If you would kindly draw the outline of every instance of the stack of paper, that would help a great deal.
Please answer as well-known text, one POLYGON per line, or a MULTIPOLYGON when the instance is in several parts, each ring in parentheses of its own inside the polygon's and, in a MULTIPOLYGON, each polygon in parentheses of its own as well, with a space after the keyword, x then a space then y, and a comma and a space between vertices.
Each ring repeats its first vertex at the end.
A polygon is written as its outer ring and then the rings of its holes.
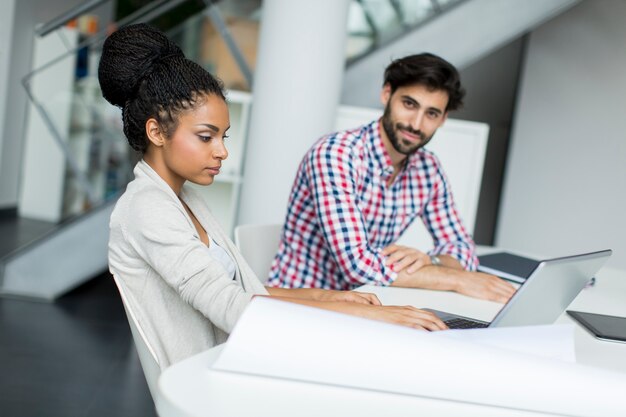
POLYGON ((626 416, 626 402, 621 398, 626 389, 626 375, 573 363, 573 333, 571 327, 547 326, 469 331, 452 331, 431 333, 289 303, 268 298, 257 297, 245 311, 213 369, 404 394, 519 409, 577 416, 626 416))

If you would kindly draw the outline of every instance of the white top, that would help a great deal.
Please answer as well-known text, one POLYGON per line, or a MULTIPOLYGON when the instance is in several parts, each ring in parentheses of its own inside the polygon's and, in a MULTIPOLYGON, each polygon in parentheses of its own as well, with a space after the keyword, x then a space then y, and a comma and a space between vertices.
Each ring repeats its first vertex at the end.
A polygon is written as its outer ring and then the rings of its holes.
POLYGON ((212 237, 209 237, 210 241, 209 246, 208 245, 210 255, 220 262, 229 275, 234 279, 236 271, 236 267, 232 258, 212 237))

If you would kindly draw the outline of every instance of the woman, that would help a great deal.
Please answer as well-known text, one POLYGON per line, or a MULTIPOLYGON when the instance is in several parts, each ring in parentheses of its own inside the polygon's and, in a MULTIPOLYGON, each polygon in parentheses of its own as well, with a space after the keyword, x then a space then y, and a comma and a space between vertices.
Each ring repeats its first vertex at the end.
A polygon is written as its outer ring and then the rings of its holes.
POLYGON ((128 300, 155 352, 161 368, 225 341, 241 313, 254 295, 270 296, 312 306, 430 330, 444 329, 445 325, 431 313, 408 307, 382 307, 374 294, 306 289, 290 289, 264 288, 235 247, 213 218, 201 198, 185 185, 186 181, 208 186, 213 182, 228 154, 224 143, 230 124, 228 110, 221 84, 197 64, 185 58, 181 50, 156 29, 144 24, 123 27, 105 41, 99 69, 99 79, 104 98, 121 108, 125 135, 131 147, 144 155, 134 170, 135 177, 117 203, 110 221, 109 263, 111 271, 121 282, 128 295, 128 300))

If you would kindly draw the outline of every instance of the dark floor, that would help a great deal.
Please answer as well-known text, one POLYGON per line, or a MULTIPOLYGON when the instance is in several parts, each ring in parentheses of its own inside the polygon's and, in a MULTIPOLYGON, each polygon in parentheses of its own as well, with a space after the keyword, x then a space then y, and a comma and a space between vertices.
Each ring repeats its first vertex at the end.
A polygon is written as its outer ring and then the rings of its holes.
POLYGON ((53 417, 89 416, 93 417, 156 416, 154 408, 134 346, 124 311, 112 278, 107 273, 97 277, 53 303, 48 303, 0 298, 0 417, 40 416, 53 417))

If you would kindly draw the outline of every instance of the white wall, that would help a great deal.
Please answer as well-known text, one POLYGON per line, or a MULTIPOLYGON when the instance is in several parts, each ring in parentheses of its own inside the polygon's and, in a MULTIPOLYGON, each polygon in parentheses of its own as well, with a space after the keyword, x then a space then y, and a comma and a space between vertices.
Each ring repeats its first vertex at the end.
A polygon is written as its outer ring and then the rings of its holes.
MULTIPOLYGON (((4 125, 4 121, 8 96, 7 92, 8 88, 8 83, 10 64, 10 55, 12 39, 13 26, 15 6, 15 0, 0 0, 0 10, 2 10, 2 14, 0 14, 0 127, 4 125)), ((2 153, 3 149, 1 139, 0 141, 0 161, 2 161, 2 153)), ((2 137, 0 128, 0 138, 2 137)))
MULTIPOLYGON (((50 131, 41 114, 31 102, 28 107, 28 121, 24 127, 24 134, 22 138, 20 189, 18 203, 18 216, 58 223, 63 217, 63 193, 65 182, 66 161, 61 147, 50 131)), ((77 143, 81 142, 76 136, 70 141, 70 130, 74 80, 77 57, 73 54, 34 76, 30 83, 30 91, 46 110, 47 114, 61 138, 70 146, 78 147, 77 143)), ((41 38, 37 37, 34 41, 33 68, 39 68, 67 52, 67 45, 75 45, 79 42, 77 30, 70 28, 61 28, 62 37, 55 34, 41 38)))
POLYGON ((8 68, 0 64, 0 90, 4 81, 6 88, 5 93, 0 96, 0 162, 0 208, 16 207, 18 198, 19 176, 24 133, 27 111, 27 98, 21 80, 31 69, 34 33, 36 25, 47 21, 81 3, 81 0, 48 0, 44 1, 32 0, 0 0, 0 9, 2 16, 0 20, 0 34, 4 35, 5 31, 11 31, 8 39, 2 38, 0 44, 1 61, 9 60, 8 68), (5 28, 4 24, 8 18, 13 19, 5 28), (9 49, 3 49, 8 42, 9 49), (9 13, 12 8, 14 13, 9 13))
POLYGON ((493 244, 501 194, 503 175, 510 135, 518 86, 524 40, 520 38, 466 68, 460 71, 462 83, 467 91, 463 107, 460 111, 451 113, 450 118, 482 122, 489 125, 489 138, 479 199, 479 203, 473 237, 476 243, 486 245, 493 244))
POLYGON ((0 94, 0 209, 16 207, 17 201, 17 182, 19 165, 15 161, 20 151, 20 142, 13 136, 17 133, 16 128, 20 121, 15 119, 17 108, 25 109, 25 95, 17 90, 15 83, 19 83, 19 74, 24 66, 20 65, 24 59, 29 63, 29 52, 23 50, 26 46, 20 39, 23 28, 17 14, 19 6, 18 0, 3 0, 0 5, 3 12, 0 24, 2 33, 0 40, 0 94))
POLYGON ((513 133, 496 241, 497 245, 550 256, 606 248, 615 249, 609 265, 626 269, 626 215, 626 103, 626 2, 619 0, 583 1, 566 13, 534 31, 530 36, 513 133))

